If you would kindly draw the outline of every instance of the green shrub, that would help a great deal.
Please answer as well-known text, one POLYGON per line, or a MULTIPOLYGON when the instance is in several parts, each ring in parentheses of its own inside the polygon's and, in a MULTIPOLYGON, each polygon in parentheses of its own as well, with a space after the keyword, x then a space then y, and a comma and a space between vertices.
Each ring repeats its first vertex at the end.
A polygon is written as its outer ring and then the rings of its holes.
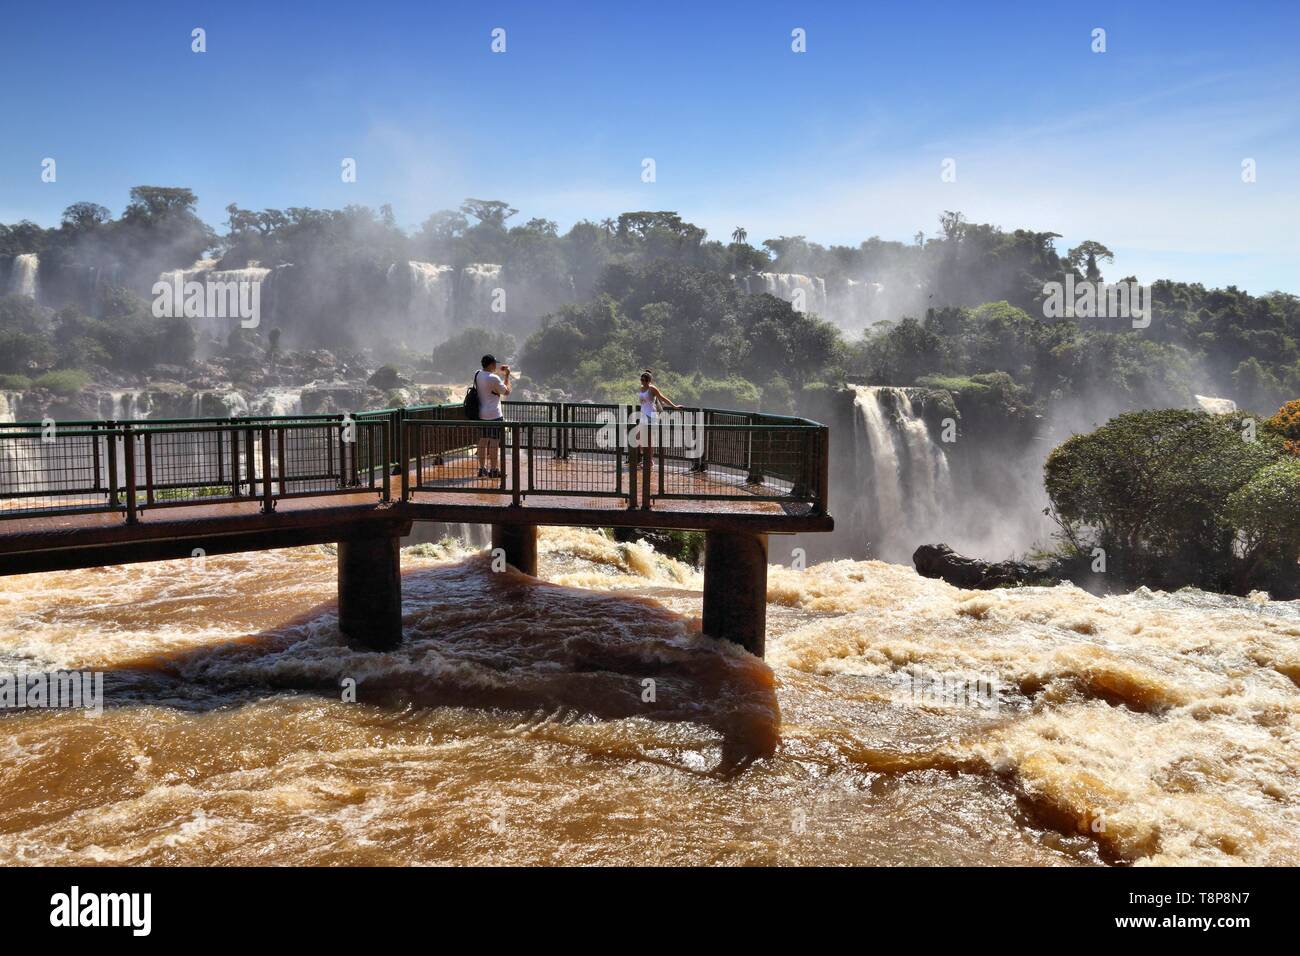
POLYGON ((1052 503, 1050 512, 1070 542, 1081 552, 1098 545, 1107 552, 1108 562, 1121 580, 1199 585, 1220 590, 1233 563, 1237 528, 1227 506, 1231 496, 1282 455, 1281 440, 1260 430, 1258 420, 1248 415, 1214 416, 1198 411, 1171 409, 1127 413, 1116 417, 1090 434, 1073 436, 1050 453, 1044 466, 1045 486, 1052 503))
POLYGON ((0 374, 0 391, 26 391, 32 387, 32 380, 26 376, 18 374, 0 374))
POLYGON ((1229 496, 1224 511, 1225 517, 1236 530, 1243 554, 1237 578, 1237 589, 1242 591, 1261 584, 1285 598, 1294 588, 1300 549, 1300 459, 1288 457, 1262 468, 1244 485, 1229 496), (1280 590, 1273 581, 1283 584, 1280 590))
POLYGON ((45 373, 34 381, 35 387, 47 390, 57 395, 65 397, 75 395, 83 390, 89 382, 89 375, 83 371, 75 369, 65 369, 45 373))

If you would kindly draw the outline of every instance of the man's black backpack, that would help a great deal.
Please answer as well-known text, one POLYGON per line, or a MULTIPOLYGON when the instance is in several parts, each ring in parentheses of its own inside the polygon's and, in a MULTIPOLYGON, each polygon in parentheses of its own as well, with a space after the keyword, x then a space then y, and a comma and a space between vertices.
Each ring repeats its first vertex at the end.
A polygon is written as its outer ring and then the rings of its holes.
POLYGON ((480 412, 480 398, 477 389, 477 378, 478 372, 476 372, 474 382, 467 391, 463 403, 465 418, 469 420, 478 420, 480 412))

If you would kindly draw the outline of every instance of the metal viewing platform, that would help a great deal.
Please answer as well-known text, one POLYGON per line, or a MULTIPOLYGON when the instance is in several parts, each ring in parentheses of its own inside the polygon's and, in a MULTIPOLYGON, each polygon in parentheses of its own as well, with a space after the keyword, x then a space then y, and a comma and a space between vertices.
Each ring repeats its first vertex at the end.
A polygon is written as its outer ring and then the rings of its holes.
POLYGON ((832 530, 827 504, 829 429, 801 418, 696 407, 663 414, 655 428, 638 428, 633 405, 507 401, 500 424, 466 420, 461 405, 426 405, 341 415, 0 423, 0 575, 27 573, 332 542, 340 543, 340 620, 346 634, 377 647, 400 641, 399 539, 417 521, 488 523, 508 562, 527 574, 536 574, 536 525, 704 530, 706 537, 704 630, 762 653, 767 534, 832 530), (494 438, 486 474, 480 474, 480 439, 494 438))

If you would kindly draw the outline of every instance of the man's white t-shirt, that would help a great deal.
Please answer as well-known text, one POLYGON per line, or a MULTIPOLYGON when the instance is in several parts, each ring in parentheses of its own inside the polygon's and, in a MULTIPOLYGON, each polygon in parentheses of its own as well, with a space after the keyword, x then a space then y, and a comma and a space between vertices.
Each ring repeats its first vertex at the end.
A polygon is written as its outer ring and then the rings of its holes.
POLYGON ((501 395, 493 392, 493 388, 504 390, 504 381, 499 375, 480 370, 476 375, 475 380, 479 398, 479 420, 489 421, 502 418, 501 395))

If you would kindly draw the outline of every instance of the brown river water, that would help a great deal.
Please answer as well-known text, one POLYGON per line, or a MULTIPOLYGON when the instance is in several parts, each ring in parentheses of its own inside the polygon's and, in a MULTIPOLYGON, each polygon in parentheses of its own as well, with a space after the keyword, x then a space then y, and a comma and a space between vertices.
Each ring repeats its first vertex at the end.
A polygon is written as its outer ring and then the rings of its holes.
POLYGON ((1097 598, 1070 586, 966 593, 893 564, 844 561, 770 573, 767 662, 699 634, 699 574, 638 545, 620 545, 592 531, 542 530, 541 585, 448 544, 403 552, 406 644, 389 654, 348 647, 336 630, 334 554, 322 547, 4 579, 0 596, 0 671, 104 670, 105 711, 7 710, 0 718, 0 864, 1036 864, 1300 864, 1300 604, 1182 592, 1097 598))

